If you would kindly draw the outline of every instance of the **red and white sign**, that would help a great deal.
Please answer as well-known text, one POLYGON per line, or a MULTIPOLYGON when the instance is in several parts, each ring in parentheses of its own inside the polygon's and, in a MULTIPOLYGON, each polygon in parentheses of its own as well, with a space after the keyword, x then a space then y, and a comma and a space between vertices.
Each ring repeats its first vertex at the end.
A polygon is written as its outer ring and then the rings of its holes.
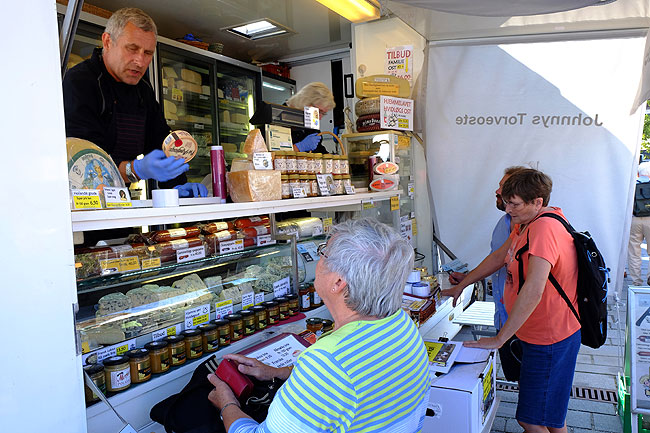
POLYGON ((388 96, 380 96, 380 124, 382 129, 404 130, 413 131, 413 100, 388 96))
POLYGON ((402 46, 387 48, 386 51, 385 72, 387 75, 391 75, 405 79, 412 83, 413 77, 413 45, 405 45, 407 46, 402 46))

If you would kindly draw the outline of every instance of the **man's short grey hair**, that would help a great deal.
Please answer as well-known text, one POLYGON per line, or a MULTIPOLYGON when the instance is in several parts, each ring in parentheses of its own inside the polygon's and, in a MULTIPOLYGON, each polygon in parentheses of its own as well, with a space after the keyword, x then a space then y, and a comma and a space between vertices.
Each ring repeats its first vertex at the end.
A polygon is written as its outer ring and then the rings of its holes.
POLYGON ((409 273, 413 269, 414 251, 410 244, 401 237, 394 229, 371 218, 347 221, 330 228, 331 237, 324 253, 328 256, 321 258, 329 270, 338 273, 347 283, 346 305, 352 310, 362 315, 384 318, 393 314, 401 308, 403 290, 409 273))
POLYGON ((104 31, 110 35, 112 41, 116 41, 121 35, 128 22, 130 22, 137 27, 146 32, 153 32, 157 37, 157 28, 152 18, 139 8, 122 8, 113 13, 107 23, 104 31))

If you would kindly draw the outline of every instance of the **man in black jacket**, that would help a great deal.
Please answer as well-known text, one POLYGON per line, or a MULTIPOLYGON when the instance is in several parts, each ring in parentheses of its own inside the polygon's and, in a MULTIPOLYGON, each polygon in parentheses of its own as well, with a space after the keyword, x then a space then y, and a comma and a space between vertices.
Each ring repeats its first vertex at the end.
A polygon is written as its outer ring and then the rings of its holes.
POLYGON ((102 48, 96 48, 90 58, 68 71, 63 82, 66 135, 91 141, 110 154, 127 184, 142 179, 156 179, 161 188, 177 187, 180 197, 207 196, 207 189, 201 184, 187 182, 185 173, 190 167, 184 160, 165 156, 161 149, 163 141, 170 131, 150 83, 143 77, 152 59, 156 45, 157 30, 154 21, 140 9, 124 8, 115 12, 109 20, 102 36, 102 48), (144 159, 135 159, 139 154, 145 154, 144 159))

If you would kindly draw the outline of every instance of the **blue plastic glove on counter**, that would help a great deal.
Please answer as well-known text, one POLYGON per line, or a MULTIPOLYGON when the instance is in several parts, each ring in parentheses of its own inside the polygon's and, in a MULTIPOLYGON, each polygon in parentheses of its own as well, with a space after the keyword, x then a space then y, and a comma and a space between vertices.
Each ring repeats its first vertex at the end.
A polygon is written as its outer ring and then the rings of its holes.
POLYGON ((304 152, 311 151, 315 149, 321 141, 321 137, 316 133, 307 136, 300 142, 295 145, 299 151, 304 152))
POLYGON ((175 186, 174 188, 179 190, 179 196, 184 198, 189 197, 208 197, 208 190, 203 184, 199 183, 185 183, 187 184, 175 186))
POLYGON ((189 170, 189 164, 185 163, 185 160, 181 158, 177 159, 171 156, 167 157, 162 150, 157 149, 144 156, 144 159, 135 159, 133 166, 136 175, 141 179, 154 179, 160 182, 164 182, 175 178, 189 170))

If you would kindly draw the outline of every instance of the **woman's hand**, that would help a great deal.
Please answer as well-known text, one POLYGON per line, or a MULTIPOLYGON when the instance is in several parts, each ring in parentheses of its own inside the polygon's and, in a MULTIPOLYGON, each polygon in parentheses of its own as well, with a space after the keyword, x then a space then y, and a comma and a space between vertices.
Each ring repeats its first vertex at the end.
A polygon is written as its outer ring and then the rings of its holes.
POLYGON ((234 361, 238 364, 238 370, 242 373, 256 378, 263 381, 269 381, 275 378, 286 380, 289 376, 291 372, 291 369, 287 367, 281 368, 272 367, 263 363, 256 359, 237 354, 225 354, 223 359, 228 359, 234 361))
POLYGON ((209 374, 208 377, 209 382, 216 388, 209 393, 208 398, 211 403, 220 410, 228 403, 236 403, 239 407, 239 403, 231 389, 226 383, 221 380, 214 374, 209 374))
POLYGON ((458 299, 462 293, 463 289, 467 286, 462 286, 456 285, 448 289, 442 290, 441 293, 442 296, 448 296, 453 297, 453 306, 455 307, 457 303, 458 299))
POLYGON ((474 348, 493 349, 498 349, 504 344, 498 336, 496 337, 489 337, 481 338, 477 341, 464 341, 462 346, 474 348))

